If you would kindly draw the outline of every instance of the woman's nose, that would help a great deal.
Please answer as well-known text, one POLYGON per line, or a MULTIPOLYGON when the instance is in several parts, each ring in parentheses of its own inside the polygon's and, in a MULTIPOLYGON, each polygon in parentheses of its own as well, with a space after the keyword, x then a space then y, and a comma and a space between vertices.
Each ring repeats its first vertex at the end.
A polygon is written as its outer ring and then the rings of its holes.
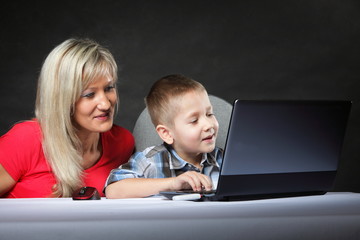
POLYGON ((111 104, 110 100, 109 99, 106 95, 107 94, 101 94, 101 96, 99 96, 99 99, 97 107, 101 110, 108 110, 110 108, 111 104))

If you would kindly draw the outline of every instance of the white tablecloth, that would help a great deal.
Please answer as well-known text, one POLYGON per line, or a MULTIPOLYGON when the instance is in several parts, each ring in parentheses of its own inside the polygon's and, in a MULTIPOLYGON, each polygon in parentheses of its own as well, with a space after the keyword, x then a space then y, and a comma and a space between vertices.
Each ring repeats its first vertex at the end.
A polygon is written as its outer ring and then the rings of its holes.
POLYGON ((138 199, 112 200, 103 198, 97 201, 74 201, 70 198, 56 199, 0 199, 0 240, 32 239, 36 240, 95 239, 103 240, 108 239, 172 239, 295 239, 360 239, 360 193, 328 193, 321 196, 315 196, 259 200, 227 202, 199 202, 166 200, 160 197, 138 199))

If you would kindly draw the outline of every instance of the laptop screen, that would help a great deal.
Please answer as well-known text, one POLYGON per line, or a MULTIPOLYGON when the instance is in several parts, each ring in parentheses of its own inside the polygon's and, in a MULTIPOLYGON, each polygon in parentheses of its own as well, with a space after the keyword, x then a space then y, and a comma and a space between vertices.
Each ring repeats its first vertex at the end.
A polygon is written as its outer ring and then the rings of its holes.
POLYGON ((351 105, 351 101, 273 101, 251 100, 235 100, 225 148, 224 161, 221 170, 222 175, 270 174, 275 173, 289 173, 327 171, 333 171, 337 169, 348 117, 351 105))

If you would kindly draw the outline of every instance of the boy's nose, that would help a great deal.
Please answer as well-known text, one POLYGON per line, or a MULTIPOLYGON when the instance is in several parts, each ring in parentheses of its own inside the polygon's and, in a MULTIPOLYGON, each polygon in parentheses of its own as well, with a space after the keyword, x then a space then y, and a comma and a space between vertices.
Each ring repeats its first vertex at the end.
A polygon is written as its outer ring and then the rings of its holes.
POLYGON ((210 129, 213 129, 215 126, 215 120, 211 119, 206 119, 205 122, 204 126, 204 130, 207 131, 210 129))

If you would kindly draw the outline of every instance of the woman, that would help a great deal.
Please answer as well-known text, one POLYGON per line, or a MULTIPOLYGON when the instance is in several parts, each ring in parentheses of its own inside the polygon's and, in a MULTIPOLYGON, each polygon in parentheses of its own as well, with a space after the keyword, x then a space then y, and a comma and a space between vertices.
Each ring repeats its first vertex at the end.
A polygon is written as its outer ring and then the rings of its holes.
POLYGON ((0 138, 0 196, 9 198, 32 197, 70 197, 74 191, 83 186, 95 186, 102 196, 105 182, 110 170, 126 162, 134 151, 134 138, 128 130, 113 124, 113 119, 118 99, 116 88, 117 76, 117 65, 112 55, 109 51, 92 40, 82 39, 69 39, 58 46, 48 55, 42 67, 38 83, 35 111, 35 119, 18 123, 8 132, 0 138))

